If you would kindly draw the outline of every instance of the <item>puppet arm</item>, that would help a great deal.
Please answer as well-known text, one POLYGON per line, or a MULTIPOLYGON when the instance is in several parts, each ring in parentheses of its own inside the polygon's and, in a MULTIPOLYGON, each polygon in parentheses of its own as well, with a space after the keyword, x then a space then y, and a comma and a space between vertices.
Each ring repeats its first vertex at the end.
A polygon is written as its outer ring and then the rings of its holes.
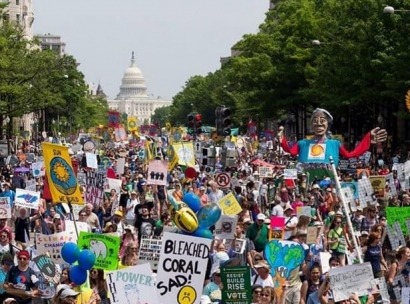
POLYGON ((299 147, 297 143, 291 148, 292 147, 289 147, 288 143, 285 137, 282 137, 281 144, 282 147, 285 152, 289 153, 293 156, 297 156, 299 153, 299 147))
POLYGON ((340 155, 344 157, 345 158, 351 158, 358 157, 363 154, 367 151, 369 150, 371 142, 371 134, 370 132, 366 134, 362 140, 353 151, 350 152, 346 150, 346 148, 342 145, 340 148, 340 155))

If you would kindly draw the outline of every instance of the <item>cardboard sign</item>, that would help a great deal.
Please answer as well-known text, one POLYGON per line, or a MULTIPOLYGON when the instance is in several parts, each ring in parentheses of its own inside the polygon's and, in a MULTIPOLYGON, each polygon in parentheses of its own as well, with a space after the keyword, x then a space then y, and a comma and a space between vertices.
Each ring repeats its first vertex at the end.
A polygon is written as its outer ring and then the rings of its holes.
POLYGON ((147 180, 147 184, 158 185, 162 185, 166 186, 167 180, 167 173, 168 163, 167 161, 159 160, 154 160, 149 162, 148 169, 147 180))
POLYGON ((385 189, 386 177, 384 176, 370 176, 369 179, 372 187, 374 191, 375 196, 378 198, 384 198, 385 194, 385 189))
POLYGON ((235 232, 237 221, 237 216, 235 216, 221 215, 221 217, 215 225, 215 235, 220 239, 234 239, 235 232))
POLYGON ((125 164, 125 158, 119 158, 117 159, 116 160, 116 173, 120 175, 124 174, 125 164))
POLYGON ((159 303, 182 303, 199 304, 203 286, 210 248, 212 240, 208 239, 165 232, 163 236, 163 240, 157 274, 156 285, 159 303))
POLYGON ((26 183, 25 190, 32 191, 32 192, 36 192, 36 180, 34 179, 28 179, 30 180, 26 180, 25 183, 26 183))
POLYGON ((155 304, 159 303, 157 298, 154 280, 149 263, 140 265, 128 267, 124 269, 108 272, 106 276, 107 286, 110 293, 110 298, 112 303, 138 303, 155 304))
POLYGON ((96 261, 94 267, 100 269, 109 270, 113 270, 117 269, 118 265, 118 259, 120 243, 120 238, 116 236, 110 236, 102 234, 91 233, 85 232, 81 232, 77 244, 82 249, 88 249, 93 252, 96 256, 96 261))
POLYGON ((0 197, 0 219, 11 218, 11 209, 10 198, 8 197, 0 197))
POLYGON ((61 232, 50 235, 40 234, 36 234, 35 244, 36 244, 37 251, 43 253, 43 254, 47 253, 51 260, 56 264, 61 264, 65 263, 61 256, 61 249, 65 243, 70 242, 77 243, 77 235, 73 232, 61 232))
POLYGON ((247 266, 237 266, 233 267, 227 267, 221 268, 221 280, 223 284, 224 288, 222 290, 222 299, 223 303, 231 304, 244 303, 252 303, 252 298, 251 277, 250 268, 247 266))
POLYGON ((311 207, 309 206, 300 206, 298 207, 297 208, 297 217, 299 218, 301 216, 305 216, 310 218, 312 216, 311 211, 311 207))
POLYGON ((219 206, 222 210, 223 214, 228 215, 236 215, 242 211, 242 208, 236 199, 233 193, 231 192, 230 192, 221 199, 218 203, 219 206))
POLYGON ((44 254, 43 254, 33 258, 33 261, 38 268, 43 277, 50 283, 52 283, 56 284, 60 283, 60 275, 61 275, 55 264, 51 258, 51 257, 44 254))
POLYGON ((332 268, 329 270, 330 280, 330 285, 333 292, 334 300, 336 302, 348 299, 351 295, 353 289, 359 296, 368 295, 376 286, 374 279, 373 272, 370 263, 367 262, 362 264, 357 264, 340 267, 332 268))
POLYGON ((45 169, 44 162, 36 162, 31 164, 31 170, 33 177, 36 177, 45 176, 45 169))
POLYGON ((259 176, 262 178, 272 178, 273 176, 273 168, 271 167, 267 167, 259 166, 258 169, 259 176))
POLYGON ((16 191, 15 201, 15 205, 18 206, 33 209, 38 209, 38 207, 40 200, 40 192, 36 192, 30 191, 23 189, 17 188, 16 191))
POLYGON ((151 265, 151 269, 153 270, 157 270, 159 261, 162 244, 162 240, 160 239, 147 238, 143 237, 140 244, 139 249, 138 260, 138 264, 143 264, 148 263, 151 265))
POLYGON ((286 179, 297 179, 297 169, 284 169, 284 174, 283 178, 286 179))
POLYGON ((314 226, 309 226, 307 229, 307 239, 306 243, 309 244, 315 244, 317 240, 318 234, 318 227, 314 226))

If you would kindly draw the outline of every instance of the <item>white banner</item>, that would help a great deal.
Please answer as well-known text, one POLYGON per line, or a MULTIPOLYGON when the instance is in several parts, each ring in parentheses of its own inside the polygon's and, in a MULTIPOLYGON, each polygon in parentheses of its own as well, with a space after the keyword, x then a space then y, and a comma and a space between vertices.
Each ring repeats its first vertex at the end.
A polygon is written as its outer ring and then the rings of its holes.
POLYGON ((36 241, 37 251, 43 254, 48 254, 53 261, 53 262, 57 264, 61 264, 65 263, 61 256, 61 249, 65 243, 70 242, 77 243, 77 236, 75 232, 68 232, 64 231, 66 232, 57 233, 49 235, 40 234, 36 234, 36 241))
POLYGON ((109 192, 113 189, 115 190, 119 198, 121 189, 122 181, 121 179, 107 178, 106 177, 106 181, 104 185, 104 190, 105 192, 109 192))
POLYGON ((116 161, 116 173, 120 175, 124 174, 125 160, 125 158, 118 158, 116 161))
POLYGON ((18 188, 16 188, 15 205, 17 206, 34 209, 38 209, 38 207, 40 199, 40 192, 35 192, 22 189, 18 188))
POLYGON ((96 154, 87 152, 86 155, 86 163, 88 168, 98 169, 98 163, 96 154))
POLYGON ((107 272, 106 279, 108 288, 110 292, 110 298, 112 303, 138 303, 155 304, 159 303, 157 298, 154 281, 152 274, 150 264, 139 265, 130 267, 120 270, 107 272))
POLYGON ((210 247, 212 240, 203 238, 165 232, 162 241, 162 246, 158 268, 156 283, 157 292, 160 303, 182 303, 199 304, 203 288, 203 284, 209 256, 210 247))
POLYGON ((148 169, 147 180, 147 184, 158 185, 166 185, 168 162, 166 161, 158 160, 154 160, 149 162, 148 169))

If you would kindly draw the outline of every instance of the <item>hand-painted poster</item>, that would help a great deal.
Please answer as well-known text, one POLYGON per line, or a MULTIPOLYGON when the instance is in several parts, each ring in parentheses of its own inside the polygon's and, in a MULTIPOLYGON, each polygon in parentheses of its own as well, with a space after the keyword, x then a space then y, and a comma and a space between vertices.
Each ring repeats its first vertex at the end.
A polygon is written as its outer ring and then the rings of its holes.
POLYGON ((61 250, 66 242, 72 242, 77 243, 77 235, 73 232, 61 232, 50 235, 40 234, 36 234, 35 244, 36 244, 37 251, 48 255, 55 264, 61 264, 65 263, 61 256, 61 250))
POLYGON ((149 162, 148 169, 147 180, 147 184, 158 185, 163 185, 165 186, 167 182, 167 173, 168 163, 167 161, 159 160, 153 160, 149 162))
POLYGON ((158 267, 156 285, 159 303, 174 303, 183 304, 187 303, 194 304, 199 304, 203 286, 210 248, 212 240, 208 239, 183 235, 165 232, 162 241, 162 248, 158 267))
POLYGON ((8 197, 0 197, 0 219, 12 218, 11 217, 11 209, 10 198, 8 197))
POLYGON ((88 249, 94 253, 96 257, 96 261, 94 267, 97 268, 107 270, 113 270, 117 269, 118 265, 118 259, 120 243, 120 238, 116 236, 110 236, 102 234, 90 233, 85 232, 81 232, 77 244, 82 249, 88 249))
POLYGON ((112 303, 134 303, 155 304, 159 303, 157 298, 155 286, 150 265, 148 263, 110 272, 107 272, 106 278, 108 290, 110 291, 110 298, 112 303))
POLYGON ((33 209, 38 209, 38 207, 40 199, 40 192, 36 192, 30 191, 23 189, 17 188, 16 190, 15 203, 16 206, 33 209))

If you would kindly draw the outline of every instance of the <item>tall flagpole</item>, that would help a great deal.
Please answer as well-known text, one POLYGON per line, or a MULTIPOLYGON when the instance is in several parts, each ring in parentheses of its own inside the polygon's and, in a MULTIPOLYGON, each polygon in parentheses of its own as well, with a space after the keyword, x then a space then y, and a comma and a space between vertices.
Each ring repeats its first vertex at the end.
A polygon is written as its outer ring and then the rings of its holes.
POLYGON ((362 254, 361 248, 359 247, 355 234, 352 223, 350 218, 349 209, 348 205, 343 194, 342 195, 341 187, 338 174, 335 166, 334 161, 332 156, 330 156, 330 162, 336 185, 337 192, 342 202, 344 211, 346 217, 349 230, 351 234, 354 246, 358 257, 359 263, 363 263, 362 254))

